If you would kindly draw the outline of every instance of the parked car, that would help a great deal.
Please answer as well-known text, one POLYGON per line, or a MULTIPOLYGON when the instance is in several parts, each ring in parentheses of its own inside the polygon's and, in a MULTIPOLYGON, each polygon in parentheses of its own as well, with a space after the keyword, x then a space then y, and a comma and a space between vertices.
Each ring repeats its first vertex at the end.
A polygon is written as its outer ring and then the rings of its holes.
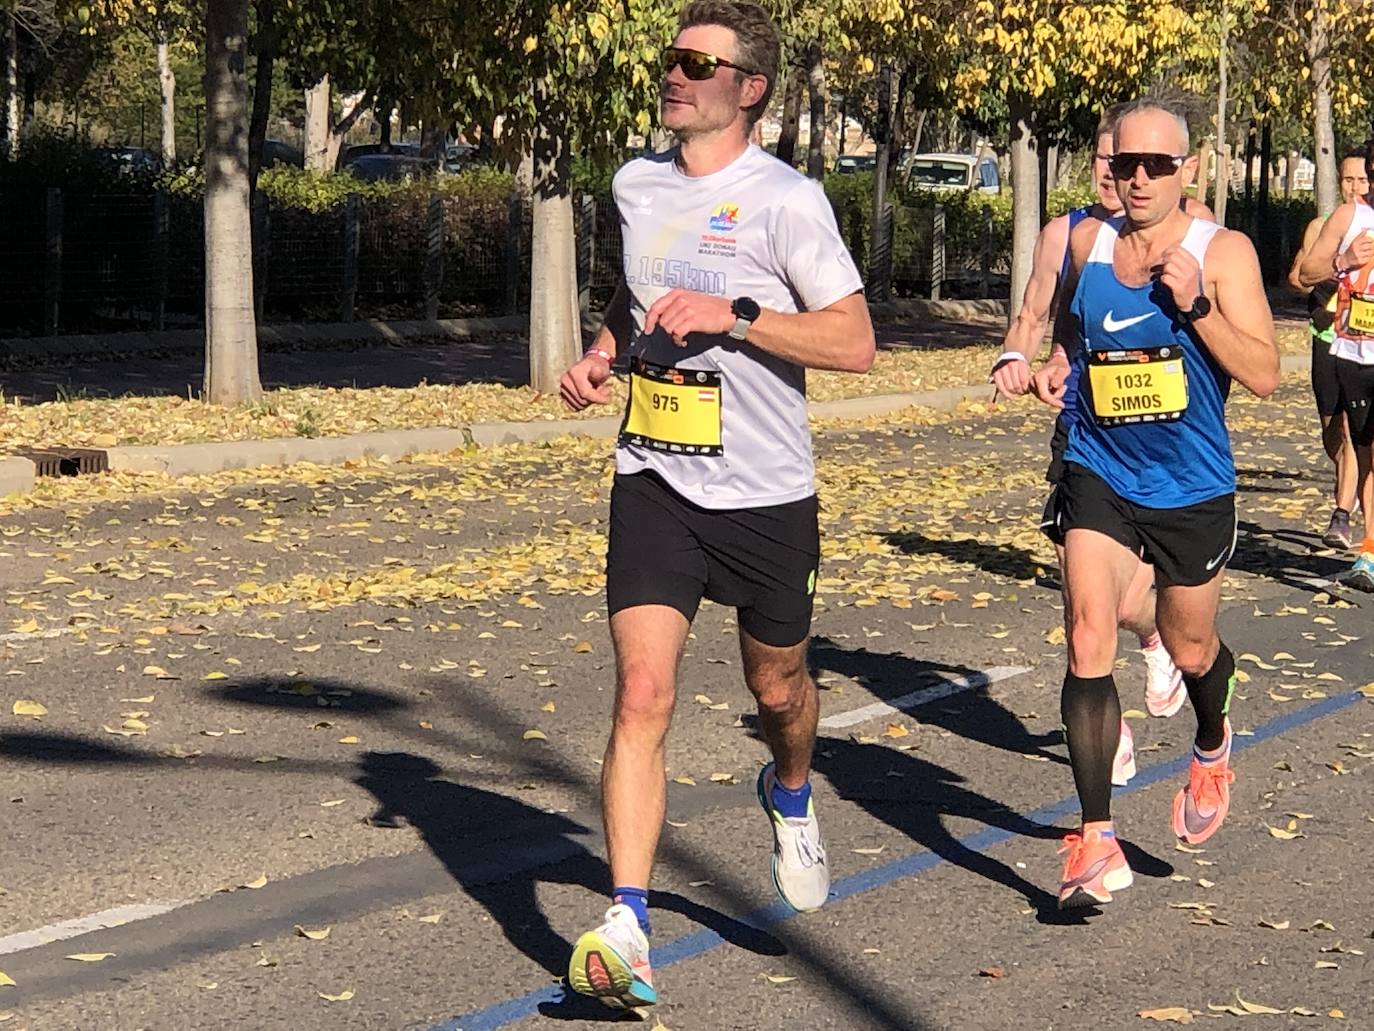
POLYGON ((458 173, 482 163, 478 157, 478 149, 476 145, 464 143, 449 144, 446 149, 443 164, 443 170, 448 173, 458 173))
POLYGON ((160 157, 154 152, 144 148, 127 146, 106 146, 99 148, 100 154, 115 165, 120 172, 132 174, 137 173, 158 173, 163 169, 160 157))
POLYGON ((360 157, 376 155, 419 157, 421 153, 420 145, 412 143, 392 143, 385 148, 379 143, 349 145, 341 148, 337 162, 337 169, 343 169, 360 157))
POLYGON ((1001 193, 1001 182, 996 157, 948 153, 913 154, 902 167, 908 186, 918 189, 938 191, 972 191, 992 194, 1001 193))
POLYGON ((833 171, 837 174, 851 174, 872 171, 876 168, 877 158, 874 154, 863 155, 848 154, 837 156, 833 171))
POLYGON ((268 138, 264 140, 262 162, 263 168, 270 168, 280 164, 299 168, 304 168, 304 156, 301 150, 283 141, 268 138))
POLYGON ((436 160, 394 153, 375 153, 360 156, 349 161, 343 168, 356 178, 364 182, 391 181, 404 181, 428 177, 438 173, 439 166, 436 160))

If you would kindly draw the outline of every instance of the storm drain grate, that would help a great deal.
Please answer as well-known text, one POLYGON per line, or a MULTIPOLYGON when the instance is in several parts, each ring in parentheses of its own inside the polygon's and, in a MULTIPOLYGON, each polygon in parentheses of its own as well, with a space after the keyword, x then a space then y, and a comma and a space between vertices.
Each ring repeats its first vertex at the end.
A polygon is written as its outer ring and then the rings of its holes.
POLYGON ((36 476, 41 477, 66 477, 109 471, 108 453, 104 450, 83 448, 35 448, 31 449, 18 449, 13 452, 16 456, 34 461, 36 476))

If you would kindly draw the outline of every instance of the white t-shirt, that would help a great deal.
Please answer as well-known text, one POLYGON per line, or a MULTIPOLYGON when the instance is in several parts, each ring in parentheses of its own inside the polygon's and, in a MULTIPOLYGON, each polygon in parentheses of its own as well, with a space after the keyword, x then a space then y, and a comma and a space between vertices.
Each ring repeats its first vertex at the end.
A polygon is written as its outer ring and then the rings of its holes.
POLYGON ((661 328, 646 336, 642 331, 648 307, 676 287, 732 299, 751 297, 763 308, 786 313, 824 309, 862 288, 862 281, 838 231, 832 210, 821 186, 752 144, 739 158, 714 174, 690 178, 676 166, 676 150, 632 160, 616 173, 613 188, 622 226, 624 271, 634 323, 628 356, 683 370, 707 370, 721 373, 721 455, 679 454, 621 442, 617 449, 617 471, 623 474, 654 470, 683 498, 706 509, 732 509, 777 505, 809 497, 815 490, 803 367, 723 335, 691 335, 689 346, 680 349, 661 328))

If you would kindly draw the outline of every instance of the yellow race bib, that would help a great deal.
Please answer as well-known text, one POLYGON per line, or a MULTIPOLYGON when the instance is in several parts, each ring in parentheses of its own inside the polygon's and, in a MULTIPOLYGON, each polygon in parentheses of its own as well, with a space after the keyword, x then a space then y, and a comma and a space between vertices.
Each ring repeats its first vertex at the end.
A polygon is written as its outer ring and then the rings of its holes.
POLYGON ((723 455, 721 433, 721 374, 715 371, 699 370, 682 370, 654 365, 640 359, 632 364, 628 406, 619 439, 622 443, 675 453, 708 456, 723 455))
POLYGON ((1087 367, 1093 412, 1099 424, 1106 427, 1153 422, 1173 421, 1181 418, 1188 405, 1188 393, 1183 351, 1179 346, 1164 346, 1155 348, 1101 351, 1089 350, 1087 367))
POLYGON ((1365 294, 1351 293, 1346 321, 1348 330, 1363 337, 1374 337, 1374 297, 1365 294))

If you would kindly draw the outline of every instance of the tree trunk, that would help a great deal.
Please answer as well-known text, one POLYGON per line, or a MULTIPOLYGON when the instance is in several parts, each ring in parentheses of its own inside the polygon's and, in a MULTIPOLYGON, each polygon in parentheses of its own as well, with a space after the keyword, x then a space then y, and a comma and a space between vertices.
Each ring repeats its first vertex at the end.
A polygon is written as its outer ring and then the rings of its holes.
POLYGON ((1285 159, 1284 186, 1284 201, 1291 199, 1296 188, 1296 180, 1298 164, 1300 156, 1296 150, 1290 150, 1285 159))
POLYGON ((530 383, 537 391, 556 394, 562 373, 577 360, 582 347, 576 273, 576 256, 571 174, 571 129, 567 109, 550 91, 546 79, 535 82, 535 101, 538 114, 533 143, 533 177, 532 206, 533 224, 530 329, 530 383))
POLYGON ((20 136, 20 97, 18 79, 18 23, 11 15, 0 16, 0 24, 3 28, 3 49, 0 53, 0 61, 3 65, 3 95, 4 149, 6 154, 11 157, 18 151, 20 136))
POLYGON ((810 130, 808 148, 808 176, 818 181, 823 180, 825 172, 825 144, 827 129, 827 113, 828 101, 822 47, 817 42, 808 53, 808 68, 807 73, 810 104, 810 130))
POLYGON ((1256 129, 1253 119, 1246 136, 1244 151, 1245 168, 1244 175, 1244 194, 1246 206, 1253 212, 1256 145, 1256 129))
MULTIPOLYGON (((390 100, 385 100, 380 103, 377 113, 379 128, 379 142, 383 152, 390 151, 392 144, 392 114, 394 110, 394 102, 390 100)), ((489 156, 490 150, 490 142, 487 138, 488 134, 484 131, 482 141, 486 148, 489 156)))
POLYGON ((205 311, 206 357, 203 397, 211 403, 229 405, 253 400, 261 395, 252 286, 252 257, 247 128, 249 119, 246 70, 247 0, 208 0, 206 8, 206 67, 204 88, 207 112, 205 159, 205 311))
POLYGON ((1308 53, 1313 94, 1315 186, 1318 215, 1326 215, 1335 209, 1339 201, 1338 178, 1332 115, 1330 36, 1328 17, 1322 4, 1313 4, 1311 25, 1308 40, 1308 53))
POLYGON ((159 27, 156 50, 160 97, 160 149, 163 166, 169 168, 176 163, 176 141, 175 108, 176 77, 170 63, 169 43, 165 29, 159 27))
POLYGON ((304 164, 306 168, 321 173, 333 172, 334 164, 330 159, 331 115, 331 85, 328 77, 327 75, 305 92, 304 164))
POLYGON ((1022 303, 1025 286, 1030 277, 1035 240, 1041 228, 1040 224, 1037 145, 1031 126, 1031 107, 1028 98, 1023 95, 1014 95, 1011 99, 1011 173, 1013 197, 1013 249, 1010 292, 1009 321, 1014 321, 1022 303))
POLYGON ((1199 146, 1199 160, 1195 191, 1195 197, 1201 204, 1207 204, 1208 186, 1211 173, 1210 168, 1213 152, 1212 145, 1210 139, 1204 139, 1199 146))
POLYGON ((1226 121, 1228 96, 1229 52, 1229 21, 1226 9, 1223 4, 1221 19, 1221 38, 1219 52, 1219 79, 1216 124, 1216 143, 1217 147, 1214 214, 1219 225, 1226 226, 1226 213, 1231 175, 1229 146, 1226 121))
POLYGON ((794 164, 795 152, 799 130, 801 101, 804 86, 802 69, 795 65, 788 68, 784 88, 783 108, 781 130, 775 153, 777 157, 789 166, 794 164))
POLYGON ((1037 216, 1039 223, 1043 228, 1043 215, 1047 206, 1049 180, 1051 173, 1049 159, 1053 148, 1045 139, 1036 139, 1037 179, 1037 216))
POLYGON ((910 73, 909 68, 903 68, 896 78, 895 99, 891 100, 891 116, 889 128, 888 173, 890 180, 896 180, 907 145, 907 133, 906 128, 910 73))
POLYGON ((908 141, 914 153, 922 153, 921 142, 928 115, 928 110, 923 108, 917 110, 912 121, 912 128, 909 134, 908 141))
POLYGON ((249 172, 251 189, 256 190, 258 177, 261 170, 271 101, 274 64, 278 47, 279 31, 276 24, 275 0, 256 0, 257 30, 255 38, 256 62, 249 134, 249 172))

